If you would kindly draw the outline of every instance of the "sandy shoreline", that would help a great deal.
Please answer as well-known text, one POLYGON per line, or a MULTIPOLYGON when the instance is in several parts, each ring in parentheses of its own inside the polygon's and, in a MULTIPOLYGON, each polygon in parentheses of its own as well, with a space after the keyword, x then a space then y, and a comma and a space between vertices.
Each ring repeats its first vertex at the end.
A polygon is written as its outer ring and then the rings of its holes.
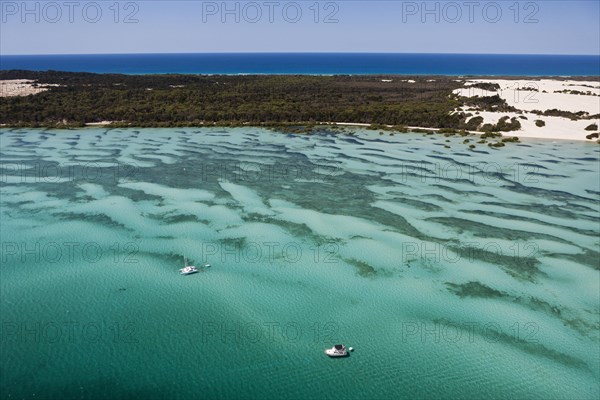
MULTIPOLYGON (((571 121, 564 118, 554 117, 542 117, 546 120, 556 120, 553 125, 561 127, 564 131, 549 130, 539 133, 535 131, 538 129, 534 122, 521 121, 522 125, 522 129, 518 131, 503 132, 503 137, 512 137, 542 139, 557 140, 582 141, 592 142, 598 139, 589 140, 585 136, 593 132, 584 130, 590 120, 578 121, 571 121), (579 126, 575 133, 584 132, 583 135, 579 134, 567 133, 574 126, 579 126)), ((316 125, 367 128, 373 124, 365 123, 340 122, 317 122, 316 125)), ((94 122, 86 123, 85 126, 91 128, 108 127, 117 121, 102 121, 100 122, 94 122)), ((496 122, 500 118, 499 113, 492 113, 482 112, 479 114, 485 117, 487 122, 496 122)), ((438 131, 442 128, 407 126, 407 130, 417 130, 438 131)), ((473 134, 481 135, 486 132, 472 131, 468 131, 473 134)), ((388 128, 392 128, 394 125, 383 125, 388 128)), ((7 124, 0 124, 0 127, 7 127, 7 124)), ((502 116, 511 114, 501 113, 502 116)), ((207 125, 208 128, 214 125, 207 125)))

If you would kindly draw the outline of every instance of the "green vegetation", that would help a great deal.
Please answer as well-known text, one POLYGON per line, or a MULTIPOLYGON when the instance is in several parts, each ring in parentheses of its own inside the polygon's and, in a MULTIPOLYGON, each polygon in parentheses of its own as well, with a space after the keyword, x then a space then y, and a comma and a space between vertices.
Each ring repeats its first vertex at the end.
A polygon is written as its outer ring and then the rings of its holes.
POLYGON ((409 130, 414 133, 423 133, 427 135, 430 135, 435 133, 435 131, 419 128, 416 128, 409 130))
POLYGON ((564 111, 556 109, 551 109, 543 112, 539 110, 532 110, 531 113, 536 114, 542 116, 554 116, 568 118, 572 120, 591 119, 600 118, 600 114, 591 115, 587 112, 581 111, 575 113, 568 111, 564 111))
MULTIPOLYGON (((425 135, 468 136, 478 131, 485 132, 477 142, 498 148, 519 139, 509 138, 489 143, 486 139, 502 138, 502 133, 520 129, 523 116, 510 118, 506 115, 495 124, 484 124, 484 118, 478 115, 480 111, 517 111, 497 95, 485 97, 461 97, 454 94, 454 90, 463 87, 464 81, 456 81, 454 77, 436 77, 435 82, 426 77, 413 77, 411 83, 398 79, 381 84, 382 76, 304 76, 256 75, 240 76, 218 75, 134 75, 21 71, 0 71, 0 80, 13 79, 32 79, 35 85, 50 85, 47 91, 24 97, 4 97, 0 103, 0 124, 20 127, 82 127, 89 123, 108 121, 111 127, 147 127, 258 126, 296 134, 310 134, 324 127, 339 134, 354 135, 354 129, 336 125, 336 122, 366 124, 365 129, 376 131, 380 135, 407 132, 421 133, 425 135), (471 106, 474 113, 456 112, 471 106)), ((499 84, 478 84, 474 87, 486 90, 500 90, 499 84)), ((462 141, 471 149, 476 148, 469 138, 462 141)))
POLYGON ((415 84, 396 80, 382 85, 380 76, 239 76, 169 75, 132 75, 19 71, 0 71, 0 79, 30 79, 42 84, 59 84, 46 91, 32 96, 3 98, 0 107, 0 123, 12 126, 82 126, 89 122, 116 121, 115 126, 196 126, 217 125, 296 126, 330 121, 335 122, 369 123, 377 130, 385 125, 402 126, 418 126, 461 129, 464 122, 462 115, 452 112, 462 104, 451 92, 462 86, 462 82, 455 82, 453 77, 437 78, 435 82, 429 82, 424 78, 415 78, 415 84))
POLYGON ((472 130, 478 130, 483 122, 484 121, 483 117, 479 116, 477 116, 468 120, 465 125, 465 129, 472 130))
POLYGON ((518 111, 515 107, 509 106, 504 99, 502 99, 499 95, 489 96, 480 97, 476 96, 472 97, 458 97, 464 105, 474 108, 472 110, 481 111, 508 112, 514 112, 518 111))
POLYGON ((504 132, 520 130, 521 126, 520 122, 515 117, 511 118, 509 123, 509 118, 510 117, 506 116, 500 119, 496 125, 494 130, 497 131, 506 131, 504 132))
POLYGON ((535 121, 535 125, 538 127, 544 127, 545 125, 545 121, 541 120, 539 120, 539 119, 535 121))
POLYGON ((490 132, 505 131, 505 132, 518 130, 522 127, 520 123, 514 116, 510 121, 508 115, 500 119, 497 124, 493 124, 487 123, 481 126, 480 130, 484 132, 490 132))
POLYGON ((587 131, 593 131, 598 130, 598 125, 596 124, 592 124, 588 126, 584 129, 587 131))
POLYGON ((585 137, 590 140, 599 138, 599 136, 600 134, 597 132, 590 134, 585 137))
POLYGON ((500 85, 496 83, 481 82, 468 86, 473 88, 477 88, 488 91, 497 91, 501 89, 500 85))
POLYGON ((554 93, 560 93, 569 94, 580 95, 595 96, 599 96, 591 91, 582 92, 584 91, 570 90, 566 89, 564 90, 558 91, 554 91, 554 93))
POLYGON ((452 136, 459 133, 459 130, 451 128, 443 128, 438 130, 438 133, 444 134, 447 137, 452 136))
POLYGON ((482 139, 495 138, 502 137, 502 134, 497 132, 488 132, 483 134, 479 137, 482 139))
POLYGON ((539 89, 535 87, 531 86, 523 86, 525 87, 520 87, 515 90, 524 91, 528 91, 539 92, 539 89))

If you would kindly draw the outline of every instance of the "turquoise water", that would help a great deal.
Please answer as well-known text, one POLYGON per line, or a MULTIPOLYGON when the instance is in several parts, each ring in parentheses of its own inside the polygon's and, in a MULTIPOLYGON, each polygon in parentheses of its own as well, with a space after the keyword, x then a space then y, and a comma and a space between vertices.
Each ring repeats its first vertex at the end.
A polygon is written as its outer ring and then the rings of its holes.
POLYGON ((531 140, 496 150, 480 144, 471 152, 462 139, 356 130, 354 135, 322 133, 307 136, 276 133, 254 128, 103 130, 0 130, 0 147, 2 155, 0 309, 0 398, 351 398, 511 398, 586 399, 598 397, 599 353, 600 150, 595 143, 531 140), (347 359, 328 359, 322 350, 340 342, 356 349, 347 359), (192 276, 178 275, 184 256, 197 265, 209 262, 213 267, 192 276))

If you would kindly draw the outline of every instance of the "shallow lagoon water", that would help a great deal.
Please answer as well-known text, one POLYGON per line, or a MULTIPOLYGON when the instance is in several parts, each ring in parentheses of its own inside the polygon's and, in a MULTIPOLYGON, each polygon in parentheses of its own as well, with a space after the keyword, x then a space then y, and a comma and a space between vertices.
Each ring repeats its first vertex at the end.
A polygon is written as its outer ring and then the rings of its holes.
POLYGON ((6 398, 324 398, 594 398, 598 396, 599 352, 600 151, 592 143, 532 140, 495 150, 482 145, 470 152, 460 138, 444 138, 411 134, 389 136, 359 129, 352 135, 323 132, 309 136, 275 133, 256 128, 166 129, 0 130, 0 147, 3 163, 1 202, 2 266, 0 270, 1 322, 1 397, 6 398), (322 350, 340 341, 357 349, 346 359, 327 359, 322 350), (206 272, 184 277, 177 274, 184 256, 197 265, 213 264, 206 272))

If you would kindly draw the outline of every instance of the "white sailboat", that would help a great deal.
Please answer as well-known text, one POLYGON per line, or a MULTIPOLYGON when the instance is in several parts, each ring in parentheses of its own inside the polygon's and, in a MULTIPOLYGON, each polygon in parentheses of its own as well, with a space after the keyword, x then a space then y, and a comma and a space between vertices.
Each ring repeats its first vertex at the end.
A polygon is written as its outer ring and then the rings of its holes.
POLYGON ((180 274, 184 275, 188 275, 199 272, 198 268, 197 268, 194 266, 187 265, 187 258, 184 257, 184 268, 183 268, 179 270, 180 274))

